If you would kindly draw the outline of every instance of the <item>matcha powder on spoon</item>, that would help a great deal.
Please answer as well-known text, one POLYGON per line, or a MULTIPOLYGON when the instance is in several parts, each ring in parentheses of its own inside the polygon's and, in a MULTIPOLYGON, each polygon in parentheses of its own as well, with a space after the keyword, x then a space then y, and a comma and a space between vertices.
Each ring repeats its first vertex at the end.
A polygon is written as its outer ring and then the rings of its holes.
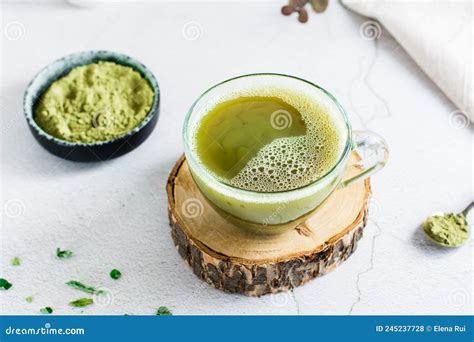
POLYGON ((469 238, 469 230, 467 220, 463 214, 457 214, 449 213, 451 214, 433 215, 427 218, 423 225, 424 232, 433 240, 439 244, 450 247, 456 247, 461 245, 469 238))
POLYGON ((49 134, 62 140, 83 143, 93 143, 111 140, 129 132, 139 125, 146 117, 150 110, 154 99, 154 93, 148 81, 143 78, 140 73, 129 67, 106 61, 99 62, 73 68, 68 74, 52 83, 39 99, 35 112, 35 120, 40 127, 49 134))

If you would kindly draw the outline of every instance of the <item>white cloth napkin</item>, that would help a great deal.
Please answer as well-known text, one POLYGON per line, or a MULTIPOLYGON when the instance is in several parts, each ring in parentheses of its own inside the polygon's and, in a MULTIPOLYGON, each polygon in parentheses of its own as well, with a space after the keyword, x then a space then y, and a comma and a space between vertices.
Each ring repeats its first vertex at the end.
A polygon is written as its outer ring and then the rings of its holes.
POLYGON ((373 18, 382 24, 424 71, 453 102, 461 111, 469 116, 470 120, 474 122, 473 85, 474 72, 473 65, 473 5, 471 0, 414 0, 410 1, 394 0, 341 0, 345 6, 365 16, 373 18))

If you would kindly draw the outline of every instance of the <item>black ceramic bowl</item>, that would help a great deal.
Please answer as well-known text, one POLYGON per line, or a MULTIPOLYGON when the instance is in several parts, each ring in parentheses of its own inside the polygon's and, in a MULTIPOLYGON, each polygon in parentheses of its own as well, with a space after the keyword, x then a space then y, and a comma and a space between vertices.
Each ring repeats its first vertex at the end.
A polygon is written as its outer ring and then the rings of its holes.
POLYGON ((139 146, 151 134, 158 120, 159 112, 160 93, 158 84, 153 74, 143 64, 132 58, 118 53, 106 51, 87 51, 70 55, 55 61, 47 66, 37 74, 29 84, 25 93, 23 105, 26 118, 31 131, 38 142, 47 150, 55 155, 68 160, 86 162, 101 161, 117 157, 129 152, 139 146), (46 89, 56 80, 66 74, 75 67, 92 63, 99 61, 110 61, 130 67, 139 72, 149 83, 155 95, 150 111, 143 121, 131 131, 117 138, 103 142, 91 143, 77 143, 59 139, 47 133, 39 127, 34 118, 36 103, 46 89))

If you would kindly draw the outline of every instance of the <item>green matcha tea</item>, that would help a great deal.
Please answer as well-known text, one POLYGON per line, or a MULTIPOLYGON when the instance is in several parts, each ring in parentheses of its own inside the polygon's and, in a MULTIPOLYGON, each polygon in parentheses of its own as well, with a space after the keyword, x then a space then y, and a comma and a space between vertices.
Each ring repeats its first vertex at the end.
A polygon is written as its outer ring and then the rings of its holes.
POLYGON ((287 90, 265 92, 265 97, 259 94, 240 96, 220 102, 204 115, 199 122, 193 138, 193 144, 200 163, 209 172, 226 184, 242 189, 260 192, 275 192, 291 190, 302 187, 325 175, 337 162, 342 150, 343 139, 337 129, 329 112, 315 101, 287 90))

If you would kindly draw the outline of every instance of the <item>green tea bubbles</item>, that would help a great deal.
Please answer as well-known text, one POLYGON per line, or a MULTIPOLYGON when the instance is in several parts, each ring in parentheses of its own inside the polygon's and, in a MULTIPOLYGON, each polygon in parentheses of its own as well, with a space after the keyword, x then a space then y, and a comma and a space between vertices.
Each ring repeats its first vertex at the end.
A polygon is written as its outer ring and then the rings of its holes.
POLYGON ((336 162, 341 153, 343 140, 332 121, 331 115, 317 103, 285 88, 266 89, 254 90, 256 95, 239 96, 219 103, 202 118, 193 139, 193 143, 198 159, 207 170, 223 182, 237 188, 259 192, 273 192, 286 191, 302 187, 316 180, 325 174, 336 162))

